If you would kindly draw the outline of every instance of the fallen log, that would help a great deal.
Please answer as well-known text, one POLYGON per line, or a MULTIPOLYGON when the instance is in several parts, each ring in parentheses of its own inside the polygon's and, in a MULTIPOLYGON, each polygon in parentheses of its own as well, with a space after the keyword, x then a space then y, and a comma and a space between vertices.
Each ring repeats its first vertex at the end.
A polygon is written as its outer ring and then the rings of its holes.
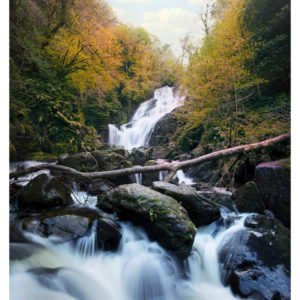
POLYGON ((17 172, 10 173, 10 179, 16 179, 19 177, 42 170, 52 170, 62 172, 77 178, 81 178, 90 180, 97 179, 101 179, 114 178, 119 176, 130 175, 138 173, 146 173, 162 171, 170 171, 169 175, 163 181, 170 182, 178 170, 196 165, 199 165, 210 160, 224 158, 239 153, 244 152, 244 153, 255 150, 259 150, 276 144, 281 143, 290 139, 290 132, 279 136, 256 143, 239 146, 223 150, 216 151, 196 158, 179 162, 177 161, 150 166, 136 166, 129 168, 97 172, 81 172, 65 166, 50 164, 42 164, 17 172))

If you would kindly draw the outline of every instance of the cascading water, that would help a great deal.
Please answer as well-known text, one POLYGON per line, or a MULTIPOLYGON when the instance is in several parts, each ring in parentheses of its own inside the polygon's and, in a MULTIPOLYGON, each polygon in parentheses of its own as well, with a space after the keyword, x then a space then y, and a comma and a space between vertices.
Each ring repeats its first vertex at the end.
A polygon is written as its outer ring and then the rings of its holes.
POLYGON ((184 262, 183 269, 175 259, 155 242, 151 242, 143 230, 135 227, 128 223, 121 223, 123 237, 116 252, 109 252, 95 249, 93 239, 93 230, 87 239, 74 243, 57 244, 53 241, 27 233, 26 237, 31 239, 34 243, 42 246, 26 259, 12 261, 10 271, 10 298, 14 300, 68 299, 93 300, 99 299, 112 300, 198 300, 219 299, 226 300, 239 299, 233 296, 229 288, 225 288, 221 283, 217 254, 225 241, 238 231, 242 229, 246 215, 241 215, 236 219, 231 227, 226 229, 216 223, 198 229, 191 255, 184 262))
POLYGON ((122 146, 128 150, 142 146, 146 146, 148 144, 150 137, 155 125, 159 119, 177 107, 183 104, 184 97, 174 94, 174 88, 166 87, 168 86, 155 90, 153 98, 141 104, 136 111, 129 122, 123 125, 122 124, 119 130, 116 125, 109 124, 109 144, 111 145, 122 146))
MULTIPOLYGON (((121 146, 130 151, 134 148, 148 145, 151 135, 156 124, 162 117, 183 104, 185 97, 183 97, 178 94, 174 94, 174 88, 166 86, 155 90, 153 98, 141 104, 138 108, 129 122, 120 126, 119 130, 116 125, 110 124, 108 125, 109 131, 109 146, 121 146)), ((192 184, 193 183, 192 179, 188 177, 180 169, 176 175, 180 183, 192 184)), ((142 183, 142 178, 141 174, 135 174, 135 181, 140 184, 142 183)), ((164 178, 167 174, 164 172, 160 172, 160 178, 164 178)))
MULTIPOLYGON (((225 288, 221 283, 220 274, 220 266, 218 262, 218 252, 227 239, 243 228, 245 215, 236 216, 233 223, 228 229, 216 222, 198 229, 191 254, 184 262, 182 267, 174 257, 155 242, 151 242, 144 231, 128 223, 120 223, 122 230, 122 237, 117 252, 103 251, 97 242, 97 223, 93 224, 88 234, 74 242, 60 244, 55 240, 40 237, 29 233, 24 234, 33 243, 23 243, 21 247, 26 252, 32 254, 26 258, 11 260, 10 269, 10 300, 53 300, 152 300, 227 300, 240 299, 233 296, 229 287, 225 288)), ((140 105, 130 122, 121 126, 120 130, 114 125, 109 125, 109 141, 111 145, 118 145, 130 150, 136 147, 147 145, 152 131, 157 121, 164 115, 183 103, 184 98, 174 95, 172 88, 165 87, 155 91, 154 97, 140 105)), ((77 205, 95 207, 97 198, 86 193, 78 191, 74 185, 72 195, 73 199, 77 205)), ((186 177, 180 170, 177 174, 179 181, 188 184, 192 184, 192 180, 186 177)), ((135 179, 141 184, 141 175, 137 174, 135 179)), ((166 172, 160 172, 160 179, 166 176, 166 172)), ((11 247, 20 247, 19 243, 12 243, 11 247)))

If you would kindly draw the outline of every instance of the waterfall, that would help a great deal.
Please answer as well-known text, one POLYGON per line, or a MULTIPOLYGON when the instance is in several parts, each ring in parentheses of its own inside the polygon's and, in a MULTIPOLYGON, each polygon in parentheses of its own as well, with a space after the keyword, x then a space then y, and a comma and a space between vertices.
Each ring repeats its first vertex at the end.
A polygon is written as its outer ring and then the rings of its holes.
MULTIPOLYGON (((139 106, 129 122, 120 126, 120 129, 116 125, 110 124, 108 125, 109 135, 109 146, 121 146, 130 151, 134 148, 148 145, 151 135, 156 124, 162 117, 170 112, 177 107, 183 104, 185 97, 182 97, 177 94, 174 94, 174 88, 166 86, 154 91, 154 97, 149 100, 144 102, 139 106)), ((193 183, 192 179, 186 176, 182 170, 179 170, 176 175, 180 183, 191 184, 193 183)), ((142 184, 142 174, 135 174, 135 181, 140 184, 142 184)), ((161 171, 158 176, 163 179, 167 173, 161 171)))
POLYGON ((152 132, 157 121, 177 107, 183 104, 184 98, 176 94, 174 96, 174 88, 166 86, 155 90, 153 98, 140 104, 136 111, 129 122, 120 126, 119 130, 116 125, 108 124, 109 132, 109 144, 111 145, 122 146, 128 150, 142 146, 147 146, 152 132))
POLYGON ((48 239, 29 234, 26 235, 35 243, 43 246, 29 257, 22 260, 11 261, 10 274, 10 299, 17 300, 64 299, 97 300, 101 299, 110 300, 202 300, 214 299, 231 300, 240 298, 234 297, 229 288, 222 285, 220 279, 220 273, 217 255, 224 242, 239 230, 243 229, 244 220, 247 215, 239 215, 229 229, 215 223, 198 229, 191 254, 185 262, 183 267, 157 243, 149 240, 146 234, 141 228, 135 227, 129 223, 122 222, 122 237, 118 250, 114 252, 107 252, 100 249, 93 248, 93 242, 90 235, 88 240, 82 240, 77 244, 70 243, 58 244, 48 239))

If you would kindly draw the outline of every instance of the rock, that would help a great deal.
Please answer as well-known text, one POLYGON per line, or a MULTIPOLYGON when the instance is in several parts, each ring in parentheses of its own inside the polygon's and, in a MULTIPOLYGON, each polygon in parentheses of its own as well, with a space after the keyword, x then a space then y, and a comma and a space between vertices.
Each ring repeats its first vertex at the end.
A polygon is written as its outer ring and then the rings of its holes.
POLYGON ((93 195, 98 195, 108 191, 114 188, 115 186, 111 183, 107 181, 101 180, 93 180, 92 182, 88 183, 85 190, 90 194, 93 195))
POLYGON ((151 134, 150 140, 149 141, 149 145, 152 146, 156 146, 160 145, 161 146, 166 145, 172 140, 171 138, 175 133, 177 130, 179 125, 177 119, 176 115, 175 113, 176 109, 172 112, 168 114, 167 114, 160 119, 156 124, 151 134))
POLYGON ((71 191, 70 189, 55 177, 47 174, 40 174, 29 182, 21 191, 19 197, 21 207, 35 209, 48 208, 60 206, 65 206, 73 204, 73 201, 70 195, 71 191))
POLYGON ((58 161, 58 165, 61 165, 69 167, 77 170, 83 172, 92 172, 97 171, 98 167, 97 160, 93 157, 91 153, 87 152, 80 152, 82 153, 78 153, 71 155, 62 155, 60 156, 58 161))
POLYGON ((35 217, 27 218, 23 223, 23 229, 29 232, 37 234, 43 237, 57 237, 59 242, 65 242, 84 236, 88 231, 90 224, 89 218, 85 217, 78 216, 72 215, 57 215, 59 216, 45 217, 35 217))
POLYGON ((221 169, 217 161, 213 160, 204 163, 200 165, 193 166, 187 169, 186 174, 188 177, 195 178, 193 179, 200 182, 209 183, 213 186, 221 177, 221 169))
POLYGON ((254 212, 261 213, 265 210, 265 206, 260 193, 255 183, 256 182, 250 181, 238 189, 235 195, 236 201, 236 206, 239 212, 254 212))
POLYGON ((216 220, 220 217, 220 212, 218 207, 211 201, 206 201, 202 199, 206 199, 198 195, 196 191, 186 186, 180 186, 165 182, 159 181, 155 181, 152 185, 154 189, 177 200, 188 212, 191 219, 197 227, 209 224, 216 220))
MULTIPOLYGON (((101 171, 113 170, 132 167, 132 165, 131 161, 126 158, 125 156, 120 154, 120 153, 124 153, 125 150, 121 148, 111 148, 113 149, 103 150, 99 150, 92 152, 93 157, 94 156, 98 163, 98 170, 101 171)), ((122 176, 111 179, 112 182, 118 185, 121 184, 133 183, 133 178, 130 176, 122 176)))
POLYGON ((281 220, 284 225, 290 228, 290 163, 290 159, 285 159, 287 160, 282 160, 265 163, 262 163, 256 166, 255 173, 255 181, 257 185, 262 196, 264 202, 267 209, 271 210, 279 220, 281 220))
POLYGON ((27 243, 10 243, 9 246, 10 246, 9 253, 9 259, 12 260, 21 260, 25 259, 29 257, 35 253, 43 249, 46 249, 42 246, 37 244, 27 243))
POLYGON ((196 231, 196 227, 191 221, 186 211, 177 201, 170 197, 138 184, 129 184, 127 185, 122 185, 110 191, 104 196, 98 196, 98 206, 108 211, 112 211, 116 213, 121 217, 143 226, 149 235, 151 239, 157 240, 162 246, 174 252, 179 258, 183 259, 187 258, 191 250, 196 231))
POLYGON ((169 145, 171 146, 159 146, 151 147, 150 151, 149 152, 149 159, 151 160, 164 159, 173 160, 177 154, 178 154, 175 146, 169 145))
POLYGON ((230 285, 234 293, 242 297, 249 297, 252 299, 261 299, 265 300, 272 299, 290 299, 290 232, 287 228, 283 226, 279 220, 261 215, 251 215, 246 218, 245 223, 245 228, 235 233, 226 243, 222 248, 219 254, 219 258, 222 268, 221 273, 222 280, 225 285, 230 285))
POLYGON ((119 149, 118 147, 118 151, 115 151, 111 149, 107 150, 101 150, 93 151, 92 154, 98 163, 98 170, 101 171, 112 170, 125 168, 132 167, 132 163, 128 160, 126 159, 125 155, 119 153, 123 153, 124 149, 119 149))
POLYGON ((192 188, 196 190, 198 196, 209 202, 213 202, 214 203, 219 207, 225 207, 232 211, 235 211, 234 202, 233 204, 232 197, 233 193, 225 188, 218 187, 212 186, 210 184, 202 182, 198 182, 195 184, 193 184, 192 188))
POLYGON ((24 235, 24 233, 22 227, 22 222, 19 220, 17 218, 12 220, 10 217, 9 232, 9 242, 12 243, 28 243, 29 241, 24 235))
POLYGON ((132 155, 134 159, 133 162, 134 165, 144 165, 147 160, 149 160, 149 156, 151 149, 151 148, 144 147, 140 147, 138 148, 134 148, 132 151, 132 155))
POLYGON ((23 216, 20 220, 22 223, 23 230, 25 230, 39 235, 43 237, 54 237, 61 243, 80 238, 90 234, 92 230, 96 230, 97 234, 97 240, 99 247, 105 250, 116 250, 122 235, 120 231, 120 227, 112 217, 101 211, 88 208, 72 207, 67 209, 63 209, 46 211, 35 215, 23 216))
MULTIPOLYGON (((153 172, 149 173, 143 173, 142 176, 142 184, 145 186, 152 186, 152 182, 158 180, 159 180, 159 172, 153 172)), ((157 165, 158 164, 157 162, 153 160, 150 160, 145 163, 145 166, 157 165)))
POLYGON ((9 184, 9 197, 10 211, 18 210, 18 200, 20 193, 22 189, 22 186, 18 185, 19 184, 15 184, 11 183, 13 184, 9 184))

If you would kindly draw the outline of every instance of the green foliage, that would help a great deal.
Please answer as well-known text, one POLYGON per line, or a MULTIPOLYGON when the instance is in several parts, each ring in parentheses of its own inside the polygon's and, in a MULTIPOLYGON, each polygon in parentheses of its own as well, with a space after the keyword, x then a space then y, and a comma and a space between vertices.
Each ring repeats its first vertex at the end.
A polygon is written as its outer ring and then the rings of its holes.
POLYGON ((202 154, 220 149, 253 142, 269 138, 290 131, 290 98, 289 94, 290 78, 290 6, 288 0, 217 0, 214 9, 214 26, 190 58, 190 62, 183 79, 184 87, 189 92, 186 107, 187 112, 186 121, 177 136, 176 143, 184 150, 196 147, 197 137, 202 154), (202 133, 195 135, 197 131, 202 133))
POLYGON ((10 142, 11 159, 25 159, 26 153, 44 152, 56 155, 94 149, 98 143, 97 139, 104 135, 107 130, 107 123, 124 123, 139 104, 151 96, 153 90, 165 83, 173 83, 177 78, 169 67, 176 69, 172 52, 164 50, 158 39, 141 28, 136 28, 117 23, 111 9, 104 0, 65 0, 57 1, 11 0, 10 5, 10 142))

